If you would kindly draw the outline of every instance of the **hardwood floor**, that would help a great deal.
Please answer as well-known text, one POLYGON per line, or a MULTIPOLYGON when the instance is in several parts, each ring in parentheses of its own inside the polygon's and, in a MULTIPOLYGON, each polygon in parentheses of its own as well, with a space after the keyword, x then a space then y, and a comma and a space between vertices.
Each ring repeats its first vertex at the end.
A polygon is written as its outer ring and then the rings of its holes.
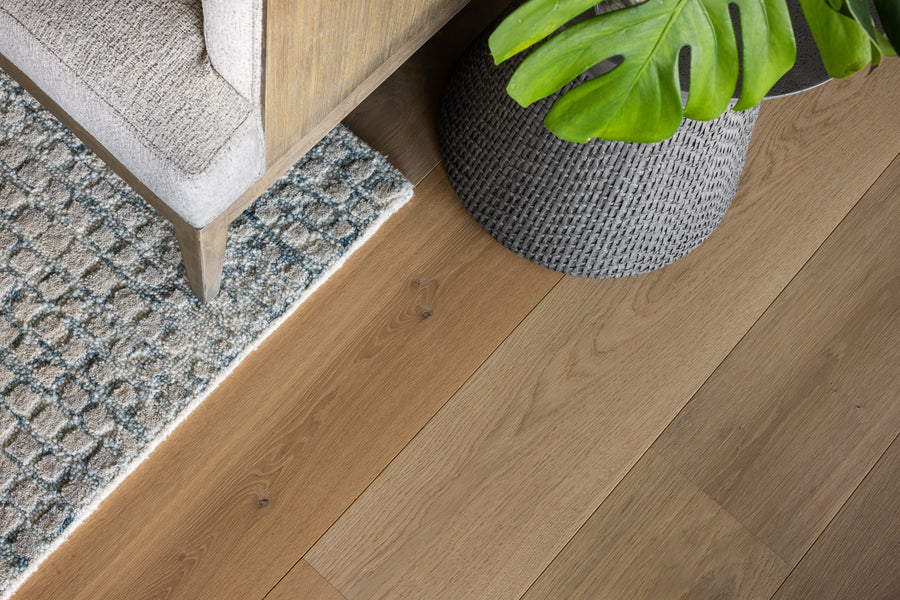
MULTIPOLYGON (((766 145, 754 145, 742 189, 723 224, 699 249, 665 269, 639 277, 600 282, 565 276, 306 556, 306 560, 350 600, 382 598, 518 598, 565 545, 759 319, 851 209, 900 148, 899 130, 884 130, 885 139, 838 130, 819 132, 808 120, 836 121, 848 104, 892 95, 900 78, 883 79, 883 88, 867 80, 867 94, 846 95, 846 89, 863 81, 844 82, 782 103, 764 114, 757 128, 766 145), (881 146, 866 158, 875 162, 868 174, 837 174, 828 166, 840 161, 849 144, 881 146), (773 159, 787 150, 816 162, 800 193, 796 186, 796 165, 773 159), (844 104, 835 103, 834 94, 845 98, 844 104)), ((887 428, 900 431, 900 416, 884 401, 877 403, 887 428)), ((882 395, 896 394, 896 367, 888 363, 879 367, 888 373, 882 395)), ((887 245, 881 253, 854 252, 848 264, 862 256, 884 261, 896 245, 887 245)), ((892 231, 883 214, 872 217, 879 226, 871 235, 892 231)), ((756 370, 755 356, 740 368, 756 370)), ((881 267, 895 274, 896 260, 881 267)), ((887 201, 886 211, 896 210, 895 203, 887 201)), ((802 352, 803 346, 783 350, 802 352)))
POLYGON ((867 193, 655 443, 654 447, 778 555, 792 565, 798 562, 897 435, 900 418, 900 371, 891 357, 900 346, 900 280, 897 261, 900 256, 900 214, 897 203, 900 186, 900 161, 898 157, 867 193))
POLYGON ((307 563, 301 559, 266 597, 267 600, 345 600, 343 596, 307 563))
MULTIPOLYGON (((894 438, 900 421, 899 380, 896 365, 884 361, 900 343, 900 279, 895 275, 900 251, 900 214, 890 193, 900 189, 900 164, 897 159, 733 350, 615 490, 541 576, 524 599, 653 598, 672 591, 672 597, 733 598, 769 597, 816 539, 894 438)), ((886 505, 881 515, 865 515, 869 519, 897 520, 886 505)), ((893 483, 877 492, 897 491, 893 483)))
POLYGON ((891 445, 812 548, 774 596, 774 600, 788 600, 796 598, 825 598, 837 600, 856 600, 862 598, 895 599, 899 597, 900 583, 900 512, 897 507, 900 496, 900 443, 896 438, 891 445))
POLYGON ((477 227, 458 203, 440 165, 435 133, 439 91, 454 57, 505 2, 470 5, 355 111, 346 122, 417 183, 415 198, 238 369, 23 586, 14 599, 165 599, 218 600, 507 599, 844 598, 858 600, 900 598, 899 502, 900 370, 897 366, 900 154, 900 60, 890 59, 876 71, 763 105, 738 197, 719 230, 697 250, 667 268, 642 277, 595 281, 561 276, 512 255, 477 227))
POLYGON ((627 475, 524 595, 523 600, 565 599, 570 600, 661 598, 716 598, 739 599, 763 598, 782 581, 790 567, 686 477, 653 450, 646 451, 627 475))

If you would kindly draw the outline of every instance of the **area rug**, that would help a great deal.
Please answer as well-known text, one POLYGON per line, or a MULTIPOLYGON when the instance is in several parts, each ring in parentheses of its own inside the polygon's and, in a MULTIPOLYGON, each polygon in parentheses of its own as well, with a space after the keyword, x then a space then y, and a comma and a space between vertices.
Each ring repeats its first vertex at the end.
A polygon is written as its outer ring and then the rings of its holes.
POLYGON ((194 299, 184 275, 179 249, 171 227, 82 143, 5 74, 0 72, 0 477, 0 595, 7 598, 18 585, 211 390, 391 215, 412 196, 412 185, 382 157, 343 127, 336 128, 230 226, 221 293, 206 306, 194 299))

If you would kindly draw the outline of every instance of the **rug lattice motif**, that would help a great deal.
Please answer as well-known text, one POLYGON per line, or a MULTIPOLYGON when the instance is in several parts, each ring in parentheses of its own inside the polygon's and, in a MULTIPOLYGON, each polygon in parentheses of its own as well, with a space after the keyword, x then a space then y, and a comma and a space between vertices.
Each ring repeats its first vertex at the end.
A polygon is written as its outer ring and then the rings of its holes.
POLYGON ((0 71, 0 546, 0 594, 6 595, 92 507, 181 418, 291 309, 412 194, 411 184, 383 158, 341 126, 334 130, 230 227, 221 294, 206 306, 195 300, 185 279, 178 246, 170 226, 60 123, 0 71))

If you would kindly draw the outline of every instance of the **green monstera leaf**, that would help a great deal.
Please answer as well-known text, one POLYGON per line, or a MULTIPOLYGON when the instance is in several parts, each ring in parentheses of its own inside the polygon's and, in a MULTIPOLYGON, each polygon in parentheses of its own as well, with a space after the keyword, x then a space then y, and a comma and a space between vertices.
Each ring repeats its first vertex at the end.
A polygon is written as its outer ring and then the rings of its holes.
MULTIPOLYGON (((574 88, 556 102, 544 122, 557 137, 582 143, 593 137, 619 141, 656 142, 675 134, 683 116, 698 120, 710 120, 723 113, 735 92, 739 71, 743 78, 736 110, 744 110, 757 105, 776 82, 793 64, 797 53, 786 0, 648 0, 640 4, 597 16, 563 30, 530 54, 515 71, 506 91, 524 107, 559 90, 573 79, 604 60, 621 57, 621 62, 614 69, 574 88), (684 46, 690 47, 690 90, 686 106, 682 107, 678 62, 679 53, 684 46), (729 4, 736 5, 739 15, 743 62, 741 66, 729 4)), ((505 19, 490 38, 490 48, 498 64, 543 39, 576 16, 597 4, 595 0, 530 0, 505 19)))
MULTIPOLYGON (((873 47, 873 53, 877 52, 882 55, 892 56, 896 56, 896 52, 887 37, 878 30, 875 24, 869 0, 845 0, 844 3, 847 12, 857 21, 867 34, 873 47)), ((835 10, 844 11, 843 6, 835 10)), ((895 5, 900 3, 895 0, 895 5)))
MULTIPOLYGON (((897 55, 887 37, 877 30, 870 8, 869 0, 798 0, 815 39, 824 65, 830 76, 838 78, 846 77, 858 71, 870 62, 875 66, 880 64, 882 55, 897 55)), ((890 0, 896 4, 900 4, 897 0, 890 0)))
MULTIPOLYGON (((843 1, 837 0, 837 9, 830 1, 818 0, 799 0, 803 12, 820 52, 821 57, 828 73, 832 77, 841 78, 846 77, 860 70, 873 59, 873 46, 865 30, 849 10, 842 12, 843 1)), ((876 63, 880 55, 876 51, 875 57, 876 63)))
POLYGON ((900 1, 896 0, 873 0, 887 38, 891 42, 895 55, 900 49, 900 1))

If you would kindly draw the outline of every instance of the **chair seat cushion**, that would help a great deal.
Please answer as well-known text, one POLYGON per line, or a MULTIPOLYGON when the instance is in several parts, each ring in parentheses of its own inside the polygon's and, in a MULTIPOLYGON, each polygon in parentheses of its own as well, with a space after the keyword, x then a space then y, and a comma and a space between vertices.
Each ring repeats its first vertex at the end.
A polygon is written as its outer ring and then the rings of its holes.
POLYGON ((186 173, 198 173, 207 167, 212 158, 250 114, 250 103, 213 70, 205 52, 202 9, 198 0, 1 0, 0 9, 14 19, 51 53, 67 66, 153 151, 186 173))

